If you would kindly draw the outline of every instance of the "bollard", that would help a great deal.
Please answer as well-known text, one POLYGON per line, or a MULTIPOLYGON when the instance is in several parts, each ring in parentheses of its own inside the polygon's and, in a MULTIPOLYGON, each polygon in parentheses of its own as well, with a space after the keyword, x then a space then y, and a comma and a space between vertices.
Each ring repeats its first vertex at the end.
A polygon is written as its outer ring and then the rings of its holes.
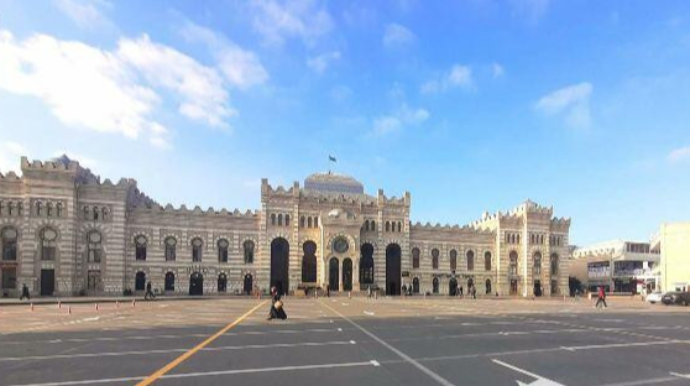
POLYGON ((72 313, 72 311, 71 306, 68 306, 68 315, 71 315, 72 313))
POLYGON ((99 304, 97 303, 96 302, 94 307, 96 312, 100 311, 99 310, 99 304))
POLYGON ((59 309, 63 308, 61 306, 61 301, 58 301, 57 308, 59 309))
POLYGON ((34 309, 34 305, 32 302, 30 305, 30 309, 33 313, 34 309))
POLYGON ((135 307, 136 305, 136 299, 133 299, 132 302, 132 307, 135 307))

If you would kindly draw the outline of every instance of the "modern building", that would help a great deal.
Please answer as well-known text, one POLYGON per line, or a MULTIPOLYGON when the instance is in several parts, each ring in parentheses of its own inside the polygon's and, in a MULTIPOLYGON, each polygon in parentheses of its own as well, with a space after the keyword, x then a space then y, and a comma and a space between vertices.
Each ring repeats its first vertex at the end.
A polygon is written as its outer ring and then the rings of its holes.
POLYGON ((652 239, 651 245, 653 250, 660 254, 661 291, 690 291, 690 222, 663 223, 658 232, 652 239))
POLYGON ((454 294, 460 288, 476 288, 478 294, 529 296, 567 293, 570 256, 569 239, 570 219, 554 218, 553 209, 528 201, 505 213, 485 214, 477 221, 463 227, 410 223, 411 196, 408 192, 398 198, 386 196, 381 189, 374 195, 366 194, 362 184, 350 176, 319 172, 288 188, 271 186, 265 178, 261 185, 261 209, 254 211, 223 210, 162 206, 140 191, 135 180, 125 178, 116 183, 101 179, 65 156, 49 162, 21 160, 22 177, 10 173, 0 176, 0 239, 2 251, 0 285, 5 295, 15 297, 23 283, 39 295, 110 294, 144 290, 147 282, 168 294, 240 293, 277 286, 284 292, 328 285, 332 291, 359 291, 374 286, 391 295, 399 295, 403 285, 417 293, 454 294))
POLYGON ((592 291, 596 292, 597 288, 603 286, 607 292, 628 293, 640 293, 644 288, 652 290, 658 287, 660 278, 659 269, 660 256, 658 252, 652 249, 649 242, 638 242, 619 240, 614 240, 595 244, 590 246, 577 248, 573 253, 574 260, 572 265, 571 274, 576 277, 592 291))

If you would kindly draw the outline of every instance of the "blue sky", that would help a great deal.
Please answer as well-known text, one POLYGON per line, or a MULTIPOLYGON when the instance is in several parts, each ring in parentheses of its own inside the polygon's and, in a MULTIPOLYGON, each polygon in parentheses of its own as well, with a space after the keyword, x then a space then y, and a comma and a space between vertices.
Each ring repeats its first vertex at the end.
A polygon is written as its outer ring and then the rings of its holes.
POLYGON ((253 1, 22 1, 0 0, 0 171, 18 169, 20 154, 42 160, 66 152, 105 178, 136 177, 141 189, 162 203, 249 209, 259 208, 260 178, 287 185, 327 166, 328 153, 339 158, 334 170, 360 178, 370 194, 380 187, 389 195, 413 194, 412 221, 465 224, 479 217, 483 211, 507 210, 528 198, 555 207, 556 215, 572 217, 571 242, 581 245, 612 238, 647 239, 663 221, 690 220, 690 4, 686 1, 637 1, 475 0, 448 2, 396 1, 385 2, 253 1))

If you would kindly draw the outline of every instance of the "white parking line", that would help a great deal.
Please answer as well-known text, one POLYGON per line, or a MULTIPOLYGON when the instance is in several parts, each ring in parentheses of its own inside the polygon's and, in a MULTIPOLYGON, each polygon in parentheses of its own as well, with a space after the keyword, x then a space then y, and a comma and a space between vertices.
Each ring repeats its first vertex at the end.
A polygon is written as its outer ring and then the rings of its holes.
MULTIPOLYGON (((338 363, 315 365, 293 366, 257 368, 230 370, 200 372, 171 374, 167 374, 160 377, 162 379, 189 378, 229 375, 259 373, 286 371, 293 371, 357 367, 379 367, 379 362, 373 361, 361 362, 338 363)), ((24 384, 6 385, 9 386, 69 386, 127 382, 141 380, 147 378, 143 376, 138 377, 116 378, 56 382, 42 383, 24 384)))
MULTIPOLYGON (((533 383, 534 385, 545 386, 565 386, 561 384, 549 379, 528 371, 517 367, 513 365, 506 363, 496 359, 492 359, 492 363, 493 362, 500 365, 522 374, 527 375, 534 378, 539 381, 533 383)), ((525 384, 518 381, 518 385, 525 385, 525 384)))
POLYGON ((394 353, 408 363, 412 365, 433 379, 438 383, 444 386, 454 386, 453 384, 428 368, 394 347, 349 318, 323 302, 322 304, 327 308, 345 320, 365 334, 379 343, 394 353))
MULTIPOLYGON (((96 353, 70 354, 64 354, 41 356, 35 356, 13 357, 0 358, 0 362, 16 362, 28 360, 32 361, 45 360, 67 359, 97 357, 113 357, 118 356, 141 355, 163 354, 185 352, 190 348, 182 348, 180 349, 166 349, 138 351, 106 352, 96 353)), ((222 351, 235 350, 258 349, 286 348, 299 347, 315 347, 335 345, 353 345, 357 343, 353 340, 348 341, 314 342, 308 342, 288 344, 247 345, 237 346, 206 347, 199 351, 222 351)))

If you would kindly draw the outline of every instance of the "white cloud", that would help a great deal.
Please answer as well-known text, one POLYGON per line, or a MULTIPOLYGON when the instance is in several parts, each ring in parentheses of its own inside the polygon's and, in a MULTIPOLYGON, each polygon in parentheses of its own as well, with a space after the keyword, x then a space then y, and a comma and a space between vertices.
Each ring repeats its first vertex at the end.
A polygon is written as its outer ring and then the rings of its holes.
POLYGON ((75 41, 61 41, 47 35, 35 35, 21 42, 16 42, 9 31, 0 31, 0 88, 17 94, 34 96, 42 100, 59 120, 67 125, 101 132, 120 133, 131 138, 135 138, 155 124, 150 115, 155 106, 161 101, 158 95, 150 88, 139 85, 136 80, 136 76, 117 55, 75 41))
POLYGON ((53 2, 57 8, 75 22, 79 27, 91 29, 111 25, 110 21, 101 13, 102 8, 109 8, 113 5, 107 1, 103 0, 84 0, 80 1, 70 0, 53 0, 53 2))
POLYGON ((402 129, 406 126, 415 126, 419 125, 428 119, 430 115, 424 108, 411 109, 404 103, 398 110, 391 114, 378 117, 373 121, 373 131, 370 133, 374 136, 384 136, 398 131, 402 129))
POLYGON ((21 156, 28 156, 28 150, 22 145, 16 142, 10 141, 0 142, 0 173, 6 174, 10 171, 14 171, 17 175, 21 175, 20 163, 19 161, 21 156))
POLYGON ((445 91, 451 88, 460 88, 468 90, 473 88, 473 80, 471 67, 457 64, 451 68, 449 72, 441 76, 426 82, 421 87, 421 92, 426 94, 431 93, 435 93, 445 91))
POLYGON ((341 55, 339 51, 333 51, 308 59, 307 62, 307 66, 319 74, 324 73, 331 63, 340 59, 341 55))
POLYGON ((672 151, 667 157, 670 162, 675 163, 683 161, 690 160, 690 146, 686 146, 688 147, 679 148, 672 151))
POLYGON ((230 107, 222 76, 216 69, 202 65, 194 59, 170 47, 153 42, 145 35, 137 39, 120 39, 117 51, 108 51, 76 41, 62 41, 48 35, 37 34, 18 42, 9 31, 0 30, 0 88, 16 94, 36 97, 43 101, 54 115, 65 125, 98 132, 119 133, 133 139, 144 135, 152 145, 162 148, 170 147, 168 129, 152 117, 162 100, 156 89, 165 90, 179 102, 178 112, 189 119, 200 121, 212 126, 226 127, 225 119, 238 113, 230 107))
POLYGON ((318 39, 331 31, 333 24, 332 18, 326 9, 317 0, 291 0, 287 1, 269 0, 258 0, 251 3, 255 11, 253 22, 253 29, 262 36, 268 44, 282 45, 287 39, 298 38, 308 45, 313 45, 318 39))
POLYGON ((225 127, 225 119, 238 113, 234 110, 228 107, 228 92, 223 88, 221 78, 216 70, 201 64, 192 58, 170 47, 152 42, 146 34, 137 40, 123 39, 119 41, 117 54, 121 59, 139 71, 149 83, 173 91, 181 100, 179 108, 179 112, 190 119, 204 121, 210 126, 219 127, 225 127))
POLYGON ((504 75, 505 71, 503 67, 503 66, 498 63, 493 63, 492 66, 492 74, 494 79, 496 79, 501 77, 504 75))
POLYGON ((217 61, 219 69, 227 81, 231 84, 242 89, 246 89, 253 86, 265 83, 269 77, 268 73, 263 66, 255 53, 244 49, 227 38, 209 29, 187 21, 185 26, 182 30, 182 35, 188 40, 194 42, 201 42, 207 45, 209 49, 217 61))
POLYGON ((576 128, 588 128, 591 123, 589 100, 593 89, 592 85, 587 82, 571 85, 547 94, 536 103, 535 108, 539 111, 549 116, 558 115, 563 115, 567 125, 576 128))
POLYGON ((416 41, 416 35, 407 28, 399 24, 392 23, 387 25, 383 38, 383 45, 388 48, 392 48, 403 47, 412 44, 416 41))

